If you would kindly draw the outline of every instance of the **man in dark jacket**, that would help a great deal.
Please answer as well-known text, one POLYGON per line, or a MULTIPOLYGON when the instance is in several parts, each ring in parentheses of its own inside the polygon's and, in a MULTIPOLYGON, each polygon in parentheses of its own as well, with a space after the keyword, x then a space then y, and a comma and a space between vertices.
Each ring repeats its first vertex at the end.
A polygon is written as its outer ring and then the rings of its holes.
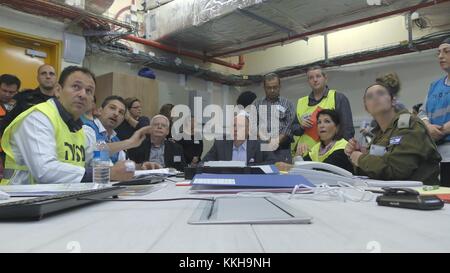
POLYGON ((152 118, 150 123, 151 129, 151 135, 144 140, 139 150, 135 150, 129 151, 128 156, 129 158, 137 163, 142 163, 148 161, 157 163, 162 167, 167 167, 174 168, 180 171, 184 171, 186 164, 182 147, 178 144, 166 139, 170 128, 170 122, 167 117, 161 115, 157 115, 152 118))
POLYGON ((276 160, 274 153, 270 151, 263 151, 260 140, 249 140, 249 120, 246 114, 239 114, 234 118, 233 135, 233 140, 215 140, 212 148, 202 159, 203 162, 210 161, 245 161, 247 165, 274 164, 276 160))
POLYGON ((37 73, 37 79, 39 86, 35 89, 31 89, 25 90, 16 94, 13 98, 16 102, 14 108, 7 114, 2 123, 0 127, 0 134, 2 134, 5 129, 12 121, 16 117, 30 107, 46 101, 51 98, 54 98, 55 94, 55 88, 57 88, 57 76, 54 68, 51 65, 45 64, 39 67, 37 73))

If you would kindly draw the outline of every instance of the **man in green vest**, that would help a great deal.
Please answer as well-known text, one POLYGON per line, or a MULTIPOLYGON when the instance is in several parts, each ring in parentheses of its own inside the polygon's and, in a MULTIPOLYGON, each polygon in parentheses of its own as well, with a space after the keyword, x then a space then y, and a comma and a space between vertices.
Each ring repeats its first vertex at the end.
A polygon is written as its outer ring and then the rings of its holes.
POLYGON ((319 140, 319 137, 317 131, 317 113, 322 109, 329 109, 336 110, 341 121, 343 137, 347 140, 351 139, 354 135, 353 119, 350 104, 348 98, 343 94, 332 89, 327 86, 328 79, 326 73, 318 66, 313 66, 308 69, 306 74, 308 82, 312 89, 312 92, 307 96, 300 98, 297 103, 296 118, 293 123, 292 130, 294 137, 294 141, 291 146, 291 151, 294 155, 300 142, 307 144, 310 150, 319 140))
MULTIPOLYGON (((52 98, 47 101, 34 106, 22 113, 13 120, 5 130, 1 142, 6 155, 4 176, 0 184, 4 185, 13 184, 58 183, 78 183, 82 181, 92 181, 92 169, 88 167, 92 158, 95 143, 86 137, 80 117, 92 104, 96 84, 94 74, 87 69, 82 67, 70 66, 61 73, 59 83, 61 87, 56 93, 56 99, 52 98)), ((111 168, 111 180, 124 180, 131 179, 135 171, 128 170, 124 160, 111 168)))

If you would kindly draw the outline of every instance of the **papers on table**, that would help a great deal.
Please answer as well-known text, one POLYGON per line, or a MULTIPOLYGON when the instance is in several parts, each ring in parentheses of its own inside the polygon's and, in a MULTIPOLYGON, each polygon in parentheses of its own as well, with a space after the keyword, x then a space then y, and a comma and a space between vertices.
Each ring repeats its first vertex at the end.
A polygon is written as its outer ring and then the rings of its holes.
POLYGON ((279 170, 274 166, 276 165, 259 165, 247 166, 245 161, 209 161, 204 163, 204 167, 219 167, 228 168, 226 167, 235 168, 245 168, 243 167, 257 168, 261 169, 265 174, 278 174, 279 170))
POLYGON ((246 162, 244 161, 208 161, 204 163, 205 168, 206 167, 246 167, 246 162))
POLYGON ((138 178, 147 176, 158 175, 164 176, 175 175, 178 173, 175 169, 167 168, 161 168, 163 169, 145 170, 139 170, 135 171, 134 178, 138 178))
POLYGON ((355 186, 357 181, 358 182, 366 183, 368 187, 377 187, 381 188, 386 187, 419 187, 423 185, 423 183, 419 181, 398 180, 379 180, 369 179, 358 177, 356 177, 355 182, 355 186))
POLYGON ((258 165, 256 166, 250 166, 253 168, 259 168, 266 174, 272 174, 279 173, 279 170, 273 165, 258 165))
POLYGON ((83 183, 75 183, 71 184, 46 184, 24 185, 10 185, 0 186, 0 190, 7 193, 12 197, 42 196, 50 195, 67 192, 88 190, 95 189, 102 187, 110 187, 110 184, 105 184, 83 183))

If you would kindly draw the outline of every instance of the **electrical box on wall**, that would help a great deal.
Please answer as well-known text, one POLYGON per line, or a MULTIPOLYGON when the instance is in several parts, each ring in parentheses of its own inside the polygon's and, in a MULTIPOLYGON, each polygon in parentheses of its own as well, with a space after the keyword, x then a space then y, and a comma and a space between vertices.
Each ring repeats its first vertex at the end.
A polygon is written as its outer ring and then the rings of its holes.
POLYGON ((149 39, 154 35, 152 35, 156 30, 156 26, 155 13, 149 12, 144 16, 145 39, 149 39))
POLYGON ((64 33, 64 52, 63 57, 66 62, 81 64, 84 58, 86 50, 86 42, 84 37, 68 33, 64 33))

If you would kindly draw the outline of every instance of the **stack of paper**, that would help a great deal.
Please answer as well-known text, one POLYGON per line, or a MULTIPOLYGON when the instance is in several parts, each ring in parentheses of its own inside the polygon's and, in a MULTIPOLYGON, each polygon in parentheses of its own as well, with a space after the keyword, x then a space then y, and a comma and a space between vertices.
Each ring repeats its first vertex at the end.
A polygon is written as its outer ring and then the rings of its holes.
POLYGON ((108 184, 81 183, 74 183, 72 184, 45 184, 23 185, 12 185, 0 186, 0 190, 7 193, 12 197, 42 196, 58 194, 59 193, 78 191, 97 189, 99 187, 112 187, 108 184))

